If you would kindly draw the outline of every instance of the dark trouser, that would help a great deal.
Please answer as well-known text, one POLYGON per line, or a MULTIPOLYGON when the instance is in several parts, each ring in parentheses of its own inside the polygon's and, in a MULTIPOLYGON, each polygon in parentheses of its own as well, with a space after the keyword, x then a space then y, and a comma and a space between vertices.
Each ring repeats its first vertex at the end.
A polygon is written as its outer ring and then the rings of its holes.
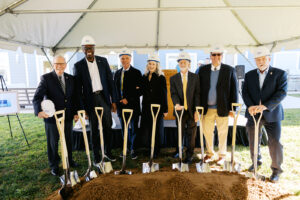
MULTIPOLYGON (((103 130, 103 134, 105 149, 105 154, 111 154, 112 130, 111 132, 112 120, 111 109, 109 105, 106 102, 104 97, 102 93, 99 94, 95 94, 94 97, 94 107, 103 107, 103 112, 102 122, 103 130)), ((91 137, 93 149, 95 163, 100 161, 100 141, 99 128, 98 130, 99 125, 97 116, 95 112, 95 110, 94 110, 90 113, 88 113, 89 117, 89 120, 91 128, 91 137)))
MULTIPOLYGON (((143 112, 141 122, 142 120, 142 131, 143 137, 145 137, 147 147, 151 150, 152 134, 153 120, 150 109, 149 111, 147 111, 143 112)), ((160 113, 157 117, 156 124, 155 137, 155 141, 154 154, 156 154, 156 155, 160 152, 161 142, 160 140, 161 136, 161 126, 163 123, 163 115, 161 114, 160 113)))
MULTIPOLYGON (((138 129, 139 115, 133 113, 133 115, 130 122, 129 123, 128 132, 128 136, 127 149, 128 151, 135 150, 135 140, 137 133, 138 129)), ((119 116, 120 123, 122 128, 122 136, 124 139, 124 124, 123 117, 121 117, 119 116)), ((128 119, 127 115, 125 115, 126 120, 128 119)))
MULTIPOLYGON (((261 158, 260 147, 262 134, 261 131, 261 127, 264 126, 266 130, 268 137, 268 144, 270 156, 272 160, 271 168, 274 172, 281 173, 283 172, 281 166, 281 165, 283 161, 283 147, 281 143, 280 144, 281 128, 281 121, 275 122, 267 122, 263 117, 259 125, 259 132, 258 149, 258 153, 259 161, 261 158)), ((255 129, 253 120, 248 120, 246 127, 248 135, 250 150, 250 155, 253 163, 254 157, 254 139, 255 129)))
MULTIPOLYGON (((49 123, 45 123, 45 130, 47 138, 47 148, 48 158, 49 164, 51 169, 58 169, 60 158, 58 154, 58 142, 60 137, 59 134, 56 124, 49 123)), ((71 162, 72 160, 72 139, 71 135, 72 133, 73 123, 72 121, 70 122, 65 122, 65 138, 67 147, 68 155, 68 161, 71 162)))
MULTIPOLYGON (((185 137, 187 142, 186 147, 187 145, 186 157, 191 159, 194 153, 195 143, 197 126, 196 121, 195 123, 193 116, 192 118, 188 111, 184 111, 182 118, 182 134, 185 134, 185 137)), ((176 123, 178 123, 177 121, 176 119, 176 123)))

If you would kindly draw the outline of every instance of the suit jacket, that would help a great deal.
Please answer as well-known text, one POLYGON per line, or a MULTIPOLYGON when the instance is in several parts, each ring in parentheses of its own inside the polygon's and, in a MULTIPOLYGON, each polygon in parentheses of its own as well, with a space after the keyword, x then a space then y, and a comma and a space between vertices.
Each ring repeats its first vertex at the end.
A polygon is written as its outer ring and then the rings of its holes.
POLYGON ((140 97, 142 94, 142 76, 141 72, 137 69, 131 66, 130 66, 129 70, 124 72, 123 87, 123 96, 122 98, 121 91, 121 77, 123 68, 117 70, 114 76, 114 81, 117 93, 118 104, 117 105, 118 115, 121 116, 122 114, 122 109, 124 108, 133 109, 134 111, 133 115, 139 115, 140 113, 140 97), (129 104, 125 105, 120 103, 120 100, 124 98, 126 98, 129 104))
POLYGON ((152 74, 152 78, 149 82, 149 73, 145 75, 143 75, 143 96, 142 107, 143 111, 149 109, 151 104, 160 104, 160 114, 166 113, 168 112, 167 95, 166 79, 163 75, 159 75, 155 73, 152 74))
MULTIPOLYGON (((225 64, 221 64, 218 80, 216 89, 217 91, 217 112, 219 116, 224 117, 228 116, 229 112, 231 108, 232 103, 237 103, 238 101, 238 87, 236 73, 234 68, 230 66, 225 64)), ((211 63, 200 68, 199 72, 200 86, 200 98, 201 106, 204 107, 204 114, 206 114, 208 109, 208 96, 210 87, 211 67, 211 63)))
POLYGON ((259 76, 256 69, 250 71, 245 75, 245 79, 242 92, 243 99, 247 107, 246 113, 246 117, 251 120, 253 120, 248 111, 248 107, 261 104, 264 105, 268 108, 263 113, 264 118, 268 122, 273 122, 280 121, 284 119, 284 114, 281 102, 287 95, 287 73, 281 69, 275 68, 270 66, 262 87, 260 90, 259 81, 259 76))
MULTIPOLYGON (((65 110, 65 121, 72 121, 73 117, 76 112, 77 108, 76 109, 78 96, 75 89, 74 77, 70 74, 64 73, 65 81, 66 94, 64 94, 63 90, 60 84, 58 77, 54 71, 41 75, 41 80, 38 86, 34 96, 33 101, 34 112, 36 116, 42 111, 41 106, 41 102, 45 99, 49 99, 54 103, 56 111, 65 110)), ((46 119, 43 120, 47 123, 56 123, 54 116, 46 119)))
MULTIPOLYGON (((188 112, 192 118, 194 117, 194 113, 196 110, 196 106, 200 106, 200 85, 198 76, 194 73, 188 72, 188 78, 187 89, 186 93, 187 97, 188 112)), ((181 73, 179 72, 170 78, 170 91, 172 100, 174 105, 178 104, 183 106, 184 105, 183 86, 181 77, 181 73)))
MULTIPOLYGON (((80 97, 80 109, 85 109, 88 113, 94 112, 93 92, 92 88, 92 84, 87 63, 86 58, 84 58, 76 63, 75 62, 74 69, 74 74, 76 83, 76 87, 79 91, 80 97)), ((98 56, 95 56, 96 61, 98 68, 99 73, 100 75, 101 83, 103 87, 102 91, 104 95, 107 104, 111 106, 111 102, 115 103, 117 100, 115 87, 113 81, 112 73, 106 58, 98 56)))

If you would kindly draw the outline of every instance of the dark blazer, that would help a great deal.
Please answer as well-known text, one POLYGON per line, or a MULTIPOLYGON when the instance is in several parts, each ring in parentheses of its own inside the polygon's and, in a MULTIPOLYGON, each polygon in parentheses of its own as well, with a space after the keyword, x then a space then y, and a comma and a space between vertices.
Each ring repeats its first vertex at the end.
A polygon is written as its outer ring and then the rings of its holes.
MULTIPOLYGON (((80 97, 80 109, 84 109, 88 112, 94 112, 94 109, 92 84, 87 63, 86 58, 83 58, 83 59, 74 64, 74 70, 73 70, 76 83, 76 87, 79 91, 80 97)), ((113 81, 112 73, 106 58, 98 56, 95 56, 101 81, 103 88, 102 92, 103 92, 107 105, 111 105, 111 102, 115 103, 117 100, 116 92, 115 87, 113 81)))
POLYGON ((248 111, 248 107, 255 105, 259 105, 261 100, 261 104, 266 106, 268 108, 263 113, 264 118, 268 122, 273 122, 280 121, 284 119, 284 112, 282 107, 281 102, 287 95, 287 73, 281 69, 275 68, 270 66, 268 73, 265 79, 261 91, 259 84, 259 76, 256 69, 250 71, 245 75, 245 79, 242 92, 243 99, 247 107, 246 113, 246 117, 251 120, 253 120, 248 111))
MULTIPOLYGON (((223 117, 228 116, 229 112, 231 108, 232 103, 237 103, 238 101, 238 87, 236 73, 234 68, 230 66, 225 64, 221 64, 218 80, 217 85, 217 112, 219 116, 223 117)), ((204 114, 206 114, 208 109, 208 96, 210 87, 211 67, 211 63, 200 68, 199 72, 200 86, 200 98, 201 106, 204 107, 204 114)))
POLYGON ((121 92, 121 77, 123 68, 117 70, 114 77, 114 81, 117 93, 118 105, 117 103, 118 113, 120 117, 122 114, 122 109, 124 108, 133 109, 135 115, 139 115, 140 113, 140 97, 142 94, 142 76, 141 72, 137 69, 131 66, 130 66, 129 70, 124 72, 123 87, 123 97, 122 99, 121 92), (119 101, 124 98, 125 98, 127 99, 128 103, 127 105, 122 105, 119 101))
MULTIPOLYGON (((196 109, 196 106, 200 106, 200 85, 198 76, 194 73, 188 72, 187 94, 187 100, 188 110, 191 117, 194 117, 194 113, 196 109)), ((181 73, 179 72, 170 78, 170 90, 171 96, 174 106, 178 104, 182 106, 184 105, 183 86, 181 77, 181 73)))
MULTIPOLYGON (((41 80, 38 86, 34 96, 33 101, 34 112, 36 116, 42 111, 41 106, 41 102, 45 99, 49 99, 54 103, 56 111, 65 110, 65 121, 72 121, 77 109, 76 110, 78 96, 76 92, 75 87, 74 77, 70 74, 64 73, 65 80, 66 94, 64 94, 63 90, 60 84, 58 77, 54 71, 41 75, 41 80)), ((47 123, 56 123, 54 116, 46 119, 43 120, 47 123)))
POLYGON ((148 108, 152 104, 160 104, 160 114, 166 113, 168 112, 167 95, 166 79, 165 79, 164 75, 159 75, 155 73, 152 74, 152 78, 149 82, 149 73, 144 75, 143 76, 143 86, 142 90, 143 92, 143 96, 142 107, 143 111, 148 108))

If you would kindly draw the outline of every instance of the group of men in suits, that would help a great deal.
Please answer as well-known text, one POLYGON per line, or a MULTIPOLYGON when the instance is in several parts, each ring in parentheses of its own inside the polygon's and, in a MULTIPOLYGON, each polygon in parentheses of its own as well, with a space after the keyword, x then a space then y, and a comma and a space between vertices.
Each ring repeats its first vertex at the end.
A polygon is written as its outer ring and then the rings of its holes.
MULTIPOLYGON (((142 76, 140 71, 131 66, 131 52, 125 48, 119 55, 122 66, 113 76, 106 58, 94 55, 95 49, 95 40, 89 36, 85 36, 82 40, 81 44, 85 57, 74 65, 74 76, 64 73, 66 62, 63 56, 56 56, 53 61, 54 71, 43 75, 33 100, 35 113, 39 118, 44 118, 47 138, 47 148, 49 164, 53 175, 58 175, 58 166, 60 159, 57 152, 59 136, 54 118, 47 115, 41 108, 42 99, 48 99, 53 101, 56 110, 64 109, 66 113, 65 130, 70 166, 74 168, 78 164, 72 160, 71 134, 73 117, 78 120, 77 110, 85 109, 91 125, 92 145, 95 165, 100 162, 99 126, 94 107, 99 106, 104 108, 103 123, 105 146, 105 158, 111 161, 116 161, 115 157, 111 154, 112 140, 112 116, 111 112, 117 112, 120 119, 123 133, 124 127, 122 116, 122 109, 129 108, 134 110, 128 137, 128 149, 132 159, 136 159, 135 141, 140 112, 140 101, 142 82, 142 76)), ((188 139, 185 162, 191 163, 193 158, 198 117, 195 109, 197 105, 204 107, 203 126, 206 142, 207 152, 204 161, 208 162, 214 159, 214 128, 216 123, 219 137, 217 164, 223 165, 226 155, 228 127, 228 117, 232 115, 231 110, 231 104, 238 102, 238 87, 236 75, 234 68, 222 63, 224 49, 220 47, 215 47, 210 52, 211 63, 201 67, 197 75, 189 71, 191 60, 189 54, 185 52, 181 52, 178 57, 180 72, 170 78, 170 91, 175 110, 183 110, 182 126, 188 139)), ((270 66, 270 52, 265 48, 259 47, 255 54, 255 59, 258 69, 252 70, 246 74, 243 89, 243 98, 247 107, 246 115, 248 119, 247 130, 249 138, 251 157, 253 159, 254 128, 252 116, 263 111, 263 116, 260 126, 265 126, 268 136, 268 143, 272 160, 272 172, 271 181, 278 181, 279 176, 282 172, 281 165, 283 159, 282 146, 280 142, 281 126, 281 120, 283 120, 283 110, 280 102, 285 98, 287 90, 287 76, 284 71, 270 66)), ((263 163, 259 151, 258 167, 263 163)), ((253 170, 253 164, 248 170, 253 170)))

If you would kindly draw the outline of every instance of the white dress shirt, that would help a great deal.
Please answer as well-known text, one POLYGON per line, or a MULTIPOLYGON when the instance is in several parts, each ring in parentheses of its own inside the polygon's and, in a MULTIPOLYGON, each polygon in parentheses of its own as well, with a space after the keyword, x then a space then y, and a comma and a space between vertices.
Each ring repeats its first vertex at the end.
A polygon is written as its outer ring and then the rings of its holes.
POLYGON ((216 67, 215 67, 212 63, 211 66, 211 71, 217 71, 220 70, 221 65, 220 65, 216 67), (216 70, 214 69, 216 68, 216 70))
POLYGON ((93 92, 99 91, 103 90, 103 87, 101 81, 100 75, 96 61, 96 58, 94 58, 94 61, 92 63, 87 60, 86 61, 87 63, 90 76, 92 85, 92 88, 93 92))
POLYGON ((259 76, 259 80, 260 90, 262 88, 264 81, 268 73, 269 69, 269 66, 262 74, 259 70, 258 68, 257 71, 257 72, 259 76))

